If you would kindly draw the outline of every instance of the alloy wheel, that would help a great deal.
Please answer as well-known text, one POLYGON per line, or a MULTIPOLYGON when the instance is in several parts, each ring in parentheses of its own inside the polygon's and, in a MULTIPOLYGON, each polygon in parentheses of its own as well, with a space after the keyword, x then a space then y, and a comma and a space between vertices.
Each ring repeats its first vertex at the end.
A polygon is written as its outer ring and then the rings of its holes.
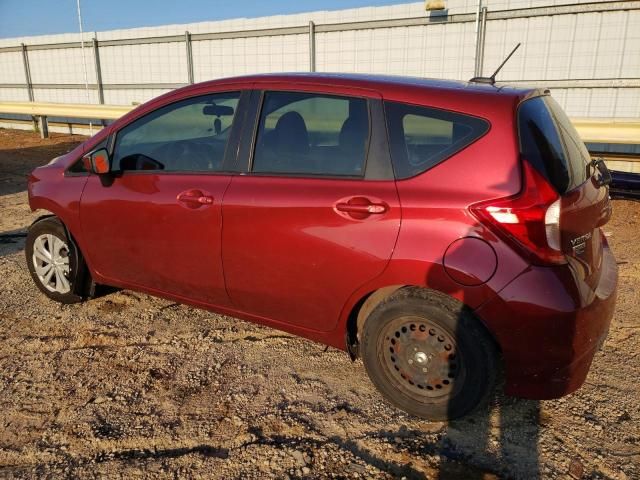
POLYGON ((63 294, 68 293, 71 289, 69 278, 70 274, 69 252, 69 248, 66 242, 54 235, 50 234, 42 234, 35 239, 33 246, 33 254, 32 259, 36 274, 41 283, 48 291, 63 294))

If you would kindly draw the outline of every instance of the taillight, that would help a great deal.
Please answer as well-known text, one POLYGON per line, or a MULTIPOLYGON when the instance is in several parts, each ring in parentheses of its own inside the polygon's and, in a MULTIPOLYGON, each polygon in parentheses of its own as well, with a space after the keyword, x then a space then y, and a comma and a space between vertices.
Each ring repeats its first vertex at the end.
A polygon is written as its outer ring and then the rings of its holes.
POLYGON ((524 185, 522 192, 517 195, 478 203, 471 206, 470 210, 476 217, 500 236, 515 243, 525 255, 531 258, 534 263, 549 264, 557 264, 566 263, 565 255, 561 252, 560 229, 560 211, 561 199, 552 186, 526 160, 522 162, 523 168, 524 185))

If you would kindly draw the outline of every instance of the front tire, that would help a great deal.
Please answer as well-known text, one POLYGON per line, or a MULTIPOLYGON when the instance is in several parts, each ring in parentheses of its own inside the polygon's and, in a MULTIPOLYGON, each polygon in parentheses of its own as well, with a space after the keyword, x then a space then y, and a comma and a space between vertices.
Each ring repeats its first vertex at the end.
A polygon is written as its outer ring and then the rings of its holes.
POLYGON ((441 293, 414 288, 406 288, 398 291, 375 308, 366 321, 361 332, 361 351, 365 368, 371 380, 386 399, 395 406, 415 416, 434 421, 450 420, 464 416, 485 403, 494 390, 499 366, 497 349, 492 339, 476 317, 459 302, 441 293))
POLYGON ((34 223, 29 229, 26 240, 25 251, 28 269, 36 285, 45 295, 51 299, 64 304, 76 303, 82 300, 81 296, 76 294, 81 278, 82 259, 72 240, 68 236, 63 224, 55 217, 48 217, 34 223))

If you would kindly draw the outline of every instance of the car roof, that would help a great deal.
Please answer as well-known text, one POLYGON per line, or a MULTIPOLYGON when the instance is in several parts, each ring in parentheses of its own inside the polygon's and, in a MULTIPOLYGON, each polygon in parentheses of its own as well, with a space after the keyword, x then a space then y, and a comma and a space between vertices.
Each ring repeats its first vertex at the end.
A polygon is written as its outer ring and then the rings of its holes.
POLYGON ((389 75, 347 73, 314 73, 294 72, 292 73, 270 73, 222 78, 194 84, 173 90, 153 99, 122 117, 115 124, 122 125, 160 106, 192 96, 204 94, 224 88, 285 90, 289 88, 302 91, 308 85, 312 91, 322 91, 324 86, 335 95, 343 94, 347 95, 360 93, 371 96, 381 96, 384 100, 450 110, 482 117, 487 119, 511 116, 520 102, 530 97, 549 93, 546 91, 498 84, 494 85, 473 82, 389 75))
POLYGON ((509 96, 522 98, 539 91, 533 88, 523 87, 515 87, 498 83, 494 85, 474 82, 394 75, 347 73, 288 72, 290 73, 269 73, 223 78, 205 82, 199 85, 213 85, 221 83, 255 83, 258 88, 262 84, 276 83, 321 84, 351 88, 363 88, 377 90, 381 93, 401 87, 410 87, 436 91, 453 90, 493 95, 509 96))
POLYGON ((292 73, 271 73, 222 78, 187 86, 173 92, 179 96, 187 96, 209 89, 219 89, 222 85, 232 87, 236 85, 258 89, 276 88, 282 90, 289 86, 298 89, 308 86, 317 91, 321 91, 323 86, 330 88, 333 93, 340 94, 339 90, 344 89, 346 94, 359 91, 382 96, 386 100, 435 107, 485 117, 491 111, 503 114, 513 112, 519 103, 528 98, 548 93, 539 89, 498 84, 494 85, 475 82, 388 75, 348 73, 324 73, 294 72, 292 73))

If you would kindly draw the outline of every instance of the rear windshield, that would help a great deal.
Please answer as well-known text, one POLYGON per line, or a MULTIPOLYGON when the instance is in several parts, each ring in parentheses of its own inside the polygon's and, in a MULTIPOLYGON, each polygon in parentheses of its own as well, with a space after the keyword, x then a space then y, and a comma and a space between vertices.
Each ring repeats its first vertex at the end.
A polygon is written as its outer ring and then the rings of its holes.
POLYGON ((434 166, 472 143, 489 130, 489 123, 485 120, 475 117, 444 110, 426 107, 422 107, 393 102, 385 102, 385 106, 394 172, 397 179, 405 179, 419 174, 434 166))
POLYGON ((531 163, 555 188, 559 194, 563 194, 582 184, 588 178, 590 158, 588 151, 568 118, 559 105, 549 96, 531 98, 521 104, 518 110, 518 123, 520 142, 520 149, 522 157, 531 163))

